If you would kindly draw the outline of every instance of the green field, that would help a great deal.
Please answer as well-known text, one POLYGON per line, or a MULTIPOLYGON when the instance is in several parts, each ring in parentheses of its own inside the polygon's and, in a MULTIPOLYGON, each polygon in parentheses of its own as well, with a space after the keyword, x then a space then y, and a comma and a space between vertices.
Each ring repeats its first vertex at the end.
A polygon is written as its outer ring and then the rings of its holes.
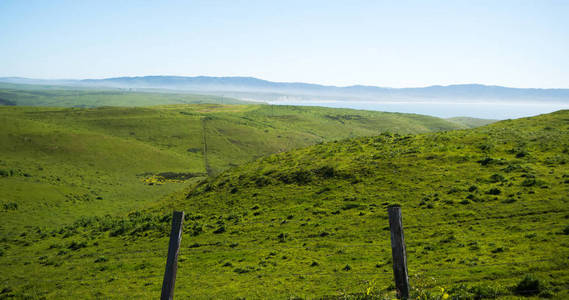
POLYGON ((20 226, 52 226, 66 224, 84 216, 111 214, 118 215, 137 209, 168 195, 207 175, 214 175, 230 167, 239 165, 265 155, 307 146, 320 142, 357 136, 372 135, 389 128, 397 132, 421 132, 459 128, 457 124, 433 117, 337 109, 257 105, 227 105, 203 104, 124 108, 116 107, 84 108, 0 107, 0 173, 1 205, 18 204, 18 210, 2 213, 0 233, 6 234, 21 230, 20 226))
POLYGON ((84 88, 42 85, 35 85, 0 83, 0 105, 11 106, 25 106, 80 107, 89 108, 89 107, 114 106, 130 107, 137 106, 165 105, 174 104, 246 104, 251 102, 239 100, 232 98, 218 96, 200 95, 170 91, 166 91, 149 89, 140 91, 130 89, 88 88, 84 88))
POLYGON ((309 107, 209 105, 181 105, 173 106, 92 109, 0 107, 1 137, 0 185, 1 195, 0 297, 35 298, 157 298, 160 292, 172 209, 185 210, 186 216, 175 296, 182 298, 288 298, 394 296, 386 206, 393 204, 402 205, 408 253, 410 279, 414 295, 441 297, 441 288, 454 297, 518 297, 521 288, 515 288, 525 275, 535 276, 539 281, 528 280, 532 296, 566 298, 569 281, 569 196, 569 111, 563 111, 538 117, 500 122, 476 129, 426 133, 432 131, 466 128, 464 125, 426 116, 309 107))

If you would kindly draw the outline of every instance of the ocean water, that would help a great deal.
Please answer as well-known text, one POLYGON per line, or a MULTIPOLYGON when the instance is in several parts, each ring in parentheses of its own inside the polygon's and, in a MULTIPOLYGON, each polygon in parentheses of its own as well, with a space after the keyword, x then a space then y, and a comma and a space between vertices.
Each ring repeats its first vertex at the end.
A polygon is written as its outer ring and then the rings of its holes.
POLYGON ((494 119, 511 119, 538 115, 564 109, 569 109, 569 103, 555 103, 551 102, 537 103, 531 103, 527 102, 519 103, 507 102, 491 103, 487 102, 471 103, 429 102, 386 102, 364 101, 306 100, 281 100, 269 102, 270 104, 279 105, 290 105, 319 106, 339 108, 346 108, 370 110, 391 112, 412 113, 428 115, 445 118, 462 116, 479 118, 494 119))

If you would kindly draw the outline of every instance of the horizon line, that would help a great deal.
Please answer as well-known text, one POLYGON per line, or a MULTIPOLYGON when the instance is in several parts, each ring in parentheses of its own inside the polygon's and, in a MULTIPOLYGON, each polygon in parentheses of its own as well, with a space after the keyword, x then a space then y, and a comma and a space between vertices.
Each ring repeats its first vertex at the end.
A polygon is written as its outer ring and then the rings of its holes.
POLYGON ((475 83, 461 83, 441 84, 437 84, 421 86, 392 87, 376 85, 353 84, 351 85, 332 85, 320 83, 295 81, 274 81, 252 76, 242 76, 238 75, 232 76, 191 75, 136 75, 134 76, 120 76, 110 77, 88 78, 49 78, 51 79, 17 76, 2 76, 0 79, 21 79, 32 80, 55 81, 75 81, 98 80, 105 80, 125 78, 136 78, 159 77, 191 78, 240 78, 253 79, 272 83, 283 84, 302 84, 326 87, 339 88, 365 87, 389 89, 416 89, 438 87, 469 86, 497 87, 501 88, 518 89, 547 90, 569 90, 569 87, 538 88, 534 87, 517 87, 493 84, 475 83))

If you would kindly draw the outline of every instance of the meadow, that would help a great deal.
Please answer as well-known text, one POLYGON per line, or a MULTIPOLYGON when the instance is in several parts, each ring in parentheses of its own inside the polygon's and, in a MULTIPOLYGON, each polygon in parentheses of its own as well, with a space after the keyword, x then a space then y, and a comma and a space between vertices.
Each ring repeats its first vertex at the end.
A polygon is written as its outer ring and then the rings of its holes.
POLYGON ((156 89, 135 89, 87 88, 44 85, 17 84, 0 82, 0 105, 11 106, 31 106, 54 107, 79 107, 88 108, 106 106, 133 107, 138 106, 164 105, 173 104, 247 104, 252 102, 244 101, 229 97, 201 95, 156 89))
POLYGON ((0 176, 1 205, 18 209, 3 210, 0 234, 10 236, 21 230, 22 226, 56 226, 70 223, 84 216, 122 215, 156 201, 196 181, 268 154, 289 150, 336 139, 377 134, 381 128, 391 128, 398 132, 424 132, 465 127, 459 124, 426 116, 320 108, 276 107, 264 105, 235 105, 202 104, 141 107, 56 108, 9 106, 0 107, 0 123, 2 130, 0 134, 0 176))
POLYGON ((0 108, 2 127, 2 221, 0 297, 35 298, 155 298, 160 294, 172 209, 186 211, 175 297, 196 299, 207 298, 350 298, 355 299, 394 298, 387 206, 402 206, 412 295, 420 299, 509 298, 526 297, 568 298, 569 277, 569 197, 569 110, 525 119, 508 120, 473 129, 461 123, 426 116, 292 106, 177 105, 173 106, 92 109, 9 107, 0 108))

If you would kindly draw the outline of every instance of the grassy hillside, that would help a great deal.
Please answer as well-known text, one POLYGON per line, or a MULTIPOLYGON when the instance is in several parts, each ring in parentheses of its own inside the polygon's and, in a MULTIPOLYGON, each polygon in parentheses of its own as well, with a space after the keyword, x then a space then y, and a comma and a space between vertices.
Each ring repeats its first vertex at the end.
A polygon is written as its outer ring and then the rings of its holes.
POLYGON ((71 222, 83 216, 126 213, 169 194, 195 180, 268 154, 311 145, 319 142, 356 136, 372 135, 388 128, 396 132, 423 132, 457 128, 458 126, 445 120, 423 116, 322 108, 213 105, 187 105, 134 108, 103 107, 90 109, 62 108, 0 107, 0 173, 1 205, 18 205, 17 210, 3 212, 0 233, 14 232, 21 225, 53 226, 71 222))
POLYGON ((468 127, 473 128, 487 125, 499 121, 497 120, 487 119, 483 119, 468 117, 455 117, 451 118, 448 118, 447 120, 461 124, 468 127))
MULTIPOLYGON (((395 203, 402 206, 408 255, 409 273, 414 295, 437 299, 447 293, 453 297, 514 298, 523 295, 568 298, 569 270, 569 110, 537 117, 499 122, 482 128, 415 135, 386 133, 377 136, 342 140, 271 155, 229 170, 141 209, 133 210, 126 216, 86 217, 64 226, 41 225, 20 228, 2 241, 1 276, 3 295, 55 298, 115 297, 155 298, 159 295, 166 254, 171 209, 185 210, 186 215, 175 295, 182 298, 277 298, 361 295, 394 297, 386 207, 395 203)), ((273 132, 258 118, 271 113, 271 107, 247 108, 237 111, 246 116, 258 115, 255 122, 239 117, 239 121, 273 132)), ((217 107, 214 111, 200 107, 184 112, 206 114, 216 120, 225 114, 236 116, 235 107, 217 107)), ((326 133, 322 131, 305 132, 307 137, 336 139, 338 134, 366 132, 370 129, 339 131, 339 125, 326 133)), ((288 116, 280 124, 301 126, 307 122, 303 117, 311 108, 290 108, 297 112, 293 124, 288 116)), ((175 144, 168 148, 157 140, 148 138, 150 144, 169 150, 172 163, 183 154, 175 144)), ((95 122, 78 123, 77 128, 102 133, 106 130, 95 122)), ((21 213, 19 208, 7 203, 2 214, 2 221, 21 213)), ((356 118, 322 117, 344 125, 358 122, 356 118)), ((165 115, 167 108, 139 109, 165 115)), ((228 140, 237 134, 215 129, 228 140)), ((143 143, 138 132, 128 140, 143 143)), ((28 140, 5 133, 5 138, 28 140)), ((173 108, 168 113, 186 116, 173 108)), ((18 176, 24 181, 38 176, 18 176)), ((420 126, 406 132, 427 130, 420 126)))
POLYGON ((69 88, 58 86, 28 85, 4 83, 0 83, 0 105, 15 106, 38 106, 61 107, 86 107, 119 106, 127 107, 176 104, 199 104, 203 103, 218 104, 245 104, 249 102, 227 97, 168 92, 158 90, 152 91, 139 92, 123 89, 112 89, 106 88, 102 89, 92 88, 69 88))

